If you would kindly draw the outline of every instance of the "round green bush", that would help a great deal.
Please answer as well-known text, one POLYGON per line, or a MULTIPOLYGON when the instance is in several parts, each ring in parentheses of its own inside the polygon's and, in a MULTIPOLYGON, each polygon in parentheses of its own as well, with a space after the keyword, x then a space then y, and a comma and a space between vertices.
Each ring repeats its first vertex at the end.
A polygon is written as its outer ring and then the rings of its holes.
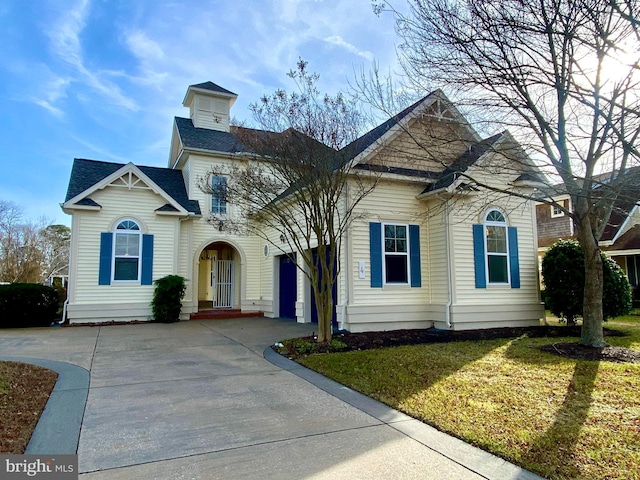
MULTIPOLYGON (((575 323, 576 317, 583 315, 583 306, 585 275, 583 249, 576 240, 560 240, 549 248, 542 262, 542 273, 545 290, 545 300, 547 308, 556 316, 566 319, 568 323, 575 323)), ((601 253, 603 264, 603 316, 605 320, 630 313, 632 305, 631 289, 625 274, 617 263, 601 253)))
POLYGON ((152 304, 152 310, 155 321, 165 323, 170 323, 179 321, 181 307, 181 303, 186 291, 186 281, 183 277, 176 275, 169 275, 154 281, 155 289, 152 304))

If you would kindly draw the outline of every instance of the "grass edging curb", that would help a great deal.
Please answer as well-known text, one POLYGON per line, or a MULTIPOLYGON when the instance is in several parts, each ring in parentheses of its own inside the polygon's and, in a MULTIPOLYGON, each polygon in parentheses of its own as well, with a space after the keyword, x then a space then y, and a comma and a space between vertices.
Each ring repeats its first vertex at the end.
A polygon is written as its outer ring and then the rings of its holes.
POLYGON ((76 454, 78 446, 82 421, 89 389, 89 372, 82 367, 66 362, 27 357, 7 356, 0 356, 0 360, 19 362, 36 365, 55 371, 59 375, 53 390, 42 413, 26 449, 25 454, 76 454))
POLYGON ((267 347, 263 353, 264 358, 273 364, 296 375, 335 397, 362 411, 401 433, 411 438, 447 458, 488 479, 533 480, 544 480, 543 478, 490 453, 480 449, 436 429, 388 406, 305 367, 300 364, 277 353, 271 347, 267 347))

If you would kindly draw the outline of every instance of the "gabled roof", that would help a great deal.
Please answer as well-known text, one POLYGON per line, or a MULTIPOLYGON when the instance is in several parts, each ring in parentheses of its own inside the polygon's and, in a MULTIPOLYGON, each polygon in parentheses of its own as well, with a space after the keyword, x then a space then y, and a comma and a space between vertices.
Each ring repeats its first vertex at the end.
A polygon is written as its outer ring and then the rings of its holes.
MULTIPOLYGON (((618 187, 622 186, 617 198, 614 203, 610 217, 600 238, 601 242, 619 241, 618 236, 622 228, 628 220, 631 213, 637 206, 640 201, 640 192, 637 191, 640 184, 640 166, 634 166, 626 169, 622 175, 619 173, 612 177, 612 172, 605 172, 593 176, 593 194, 595 198, 608 188, 611 183, 619 180, 618 187)), ((566 187, 563 183, 558 183, 547 187, 541 190, 541 198, 556 198, 568 194, 566 187)))
POLYGON ((633 250, 640 249, 640 225, 635 225, 618 238, 618 240, 611 246, 605 249, 608 251, 633 250))
MULTIPOLYGON (((125 164, 75 158, 73 165, 65 202, 72 200, 90 189, 103 180, 119 171, 125 164)), ((169 197, 187 211, 197 215, 201 214, 199 203, 188 198, 184 181, 181 171, 163 168, 143 166, 136 167, 160 188, 169 197)), ((75 203, 76 205, 99 206, 96 202, 86 197, 75 203)))
POLYGON ((429 98, 436 94, 431 93, 403 110, 386 121, 363 135, 357 139, 341 149, 341 153, 347 158, 353 159, 382 137, 393 127, 406 117, 429 98))
POLYGON ((636 201, 625 196, 626 197, 619 197, 614 204, 610 217, 604 230, 599 241, 617 241, 617 237, 623 226, 628 220, 632 212, 636 206, 636 201))
POLYGON ((488 151, 493 148, 496 143, 506 132, 502 132, 493 136, 483 140, 473 145, 440 174, 439 179, 434 183, 428 186, 420 195, 424 194, 446 188, 453 184, 462 174, 488 151))

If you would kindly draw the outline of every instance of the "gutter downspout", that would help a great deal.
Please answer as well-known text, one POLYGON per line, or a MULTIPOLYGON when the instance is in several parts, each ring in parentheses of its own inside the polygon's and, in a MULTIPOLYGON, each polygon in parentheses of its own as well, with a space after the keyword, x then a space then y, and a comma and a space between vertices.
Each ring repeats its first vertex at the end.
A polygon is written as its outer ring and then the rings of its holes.
POLYGON ((450 237, 449 206, 449 198, 445 202, 445 236, 446 240, 445 242, 447 266, 448 299, 445 308, 445 320, 448 328, 452 328, 451 319, 451 311, 450 313, 452 302, 452 282, 450 250, 450 237))
MULTIPOLYGON (((345 277, 344 298, 341 307, 341 316, 339 328, 341 330, 345 329, 346 310, 349 296, 349 290, 351 283, 351 264, 349 252, 349 245, 348 226, 345 230, 343 238, 343 247, 345 247, 344 254, 346 268, 345 269, 345 277)), ((346 181, 345 188, 345 197, 344 202, 345 218, 349 209, 347 204, 348 200, 349 185, 346 181)))
POLYGON ((64 301, 63 306, 62 318, 60 324, 61 325, 63 325, 66 321, 67 308, 69 300, 68 301, 68 298, 64 301))

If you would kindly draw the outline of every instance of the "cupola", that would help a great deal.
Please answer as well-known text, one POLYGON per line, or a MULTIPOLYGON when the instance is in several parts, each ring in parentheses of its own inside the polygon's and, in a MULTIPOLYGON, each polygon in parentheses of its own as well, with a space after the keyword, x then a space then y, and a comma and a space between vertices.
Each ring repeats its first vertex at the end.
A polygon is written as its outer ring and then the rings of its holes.
POLYGON ((182 105, 190 109, 190 117, 195 127, 230 132, 230 111, 231 107, 237 98, 236 94, 210 81, 189 86, 182 105))

